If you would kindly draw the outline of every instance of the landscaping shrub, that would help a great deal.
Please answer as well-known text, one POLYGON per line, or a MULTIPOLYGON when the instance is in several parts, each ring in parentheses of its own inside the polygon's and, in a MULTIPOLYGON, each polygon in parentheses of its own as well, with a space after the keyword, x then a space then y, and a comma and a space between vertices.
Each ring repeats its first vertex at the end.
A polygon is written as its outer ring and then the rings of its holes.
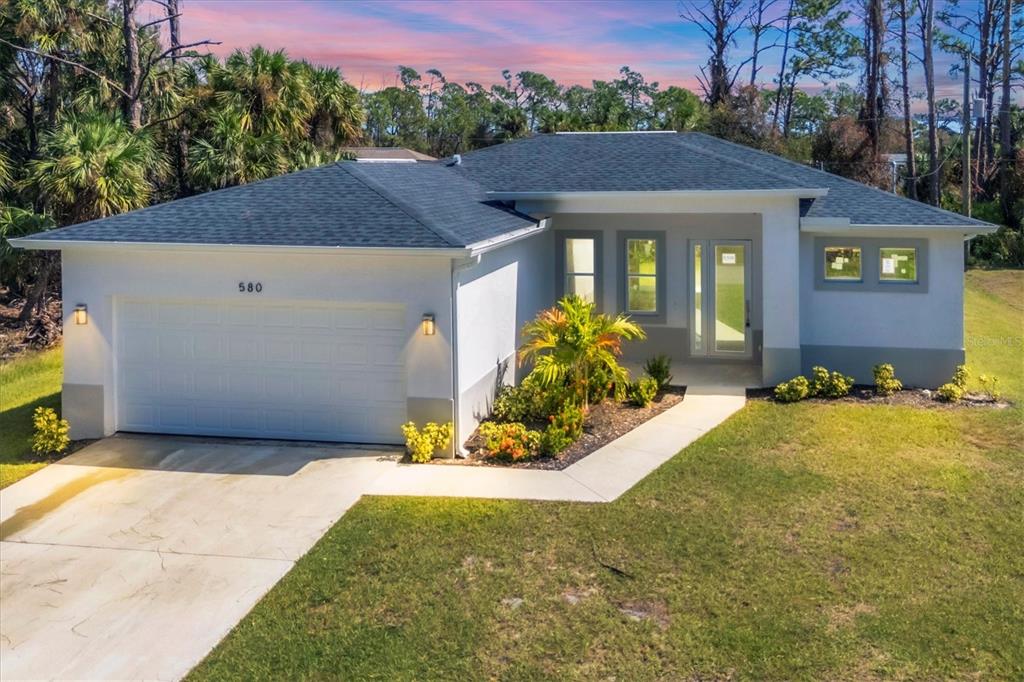
POLYGON ((981 383, 983 392, 988 398, 994 402, 1000 401, 1001 396, 1001 392, 999 388, 999 379, 993 375, 980 374, 979 377, 979 382, 981 383))
POLYGON ((952 383, 959 387, 965 393, 970 373, 969 368, 965 365, 958 365, 952 378, 952 383))
POLYGON ((559 411, 570 395, 568 388, 558 386, 542 387, 536 377, 531 373, 517 386, 502 386, 495 398, 491 416, 494 421, 506 423, 523 422, 545 422, 552 415, 559 411))
POLYGON ((964 389, 954 382, 950 382, 942 385, 937 389, 936 394, 937 399, 944 402, 959 402, 964 396, 964 389))
POLYGON ((448 449, 453 433, 453 425, 450 421, 442 426, 432 421, 426 424, 422 432, 418 430, 414 422, 411 421, 401 426, 402 433, 406 440, 406 448, 414 462, 423 463, 431 460, 436 451, 448 449))
POLYGON ((552 456, 561 452, 578 440, 582 436, 585 418, 585 413, 580 407, 570 401, 563 405, 561 410, 549 418, 550 422, 547 428, 542 432, 539 444, 539 450, 541 454, 552 456))
POLYGON ((812 378, 809 385, 809 394, 813 397, 838 398, 848 395, 853 385, 853 377, 844 375, 837 371, 829 372, 825 367, 815 366, 812 370, 812 378))
POLYGON ((894 367, 890 364, 880 364, 873 367, 873 372, 875 387, 875 391, 878 395, 889 396, 903 389, 902 382, 895 377, 894 367))
POLYGON ((537 451, 541 440, 541 432, 530 430, 521 423, 509 423, 483 422, 479 428, 479 432, 485 441, 485 447, 492 457, 509 461, 516 461, 533 457, 537 451))
POLYGON ((627 382, 627 373, 618 363, 623 340, 642 339, 646 336, 642 328, 625 316, 619 315, 615 317, 595 313, 595 305, 573 294, 560 300, 557 306, 541 312, 523 327, 524 343, 519 351, 520 362, 534 361, 534 369, 531 373, 543 387, 569 386, 585 410, 589 403, 590 377, 598 369, 606 370, 615 386, 627 382))
POLYGON ((647 360, 644 366, 644 372, 658 382, 659 389, 663 390, 668 387, 673 377, 671 373, 671 358, 663 354, 654 357, 647 360))
POLYGON ((776 400, 787 403, 796 402, 807 398, 809 394, 809 383, 805 376, 797 376, 790 380, 779 384, 775 388, 774 393, 776 400))
POLYGON ((599 404, 615 392, 616 387, 614 377, 606 368, 600 367, 593 370, 588 379, 588 396, 589 404, 599 404))
POLYGON ((69 431, 69 422, 65 419, 60 419, 52 408, 37 407, 33 414, 34 433, 32 440, 32 452, 40 456, 48 456, 64 452, 70 444, 69 431))
POLYGON ((659 387, 658 381, 652 377, 644 376, 629 385, 627 392, 628 400, 634 405, 640 407, 647 407, 653 401, 657 394, 659 387))

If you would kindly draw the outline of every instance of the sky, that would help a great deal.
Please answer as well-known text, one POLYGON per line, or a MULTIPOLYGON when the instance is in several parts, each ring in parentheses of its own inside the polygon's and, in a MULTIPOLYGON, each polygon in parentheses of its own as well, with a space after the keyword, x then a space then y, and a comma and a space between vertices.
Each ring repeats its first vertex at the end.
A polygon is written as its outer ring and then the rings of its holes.
MULTIPOLYGON (((348 81, 368 92, 395 83, 397 65, 407 65, 422 73, 436 67, 452 82, 476 81, 486 86, 502 81, 502 69, 540 71, 564 85, 590 85, 593 80, 613 80, 624 64, 663 86, 679 85, 701 94, 696 75, 708 52, 698 28, 679 18, 680 0, 419 0, 360 2, 353 0, 181 0, 183 42, 207 39, 223 41, 211 50, 220 56, 258 44, 271 49, 284 48, 290 56, 340 68, 348 81)), ((950 58, 936 64, 938 96, 960 97, 962 82, 948 73, 950 58)), ((778 69, 780 52, 770 51, 761 56, 765 66, 758 80, 768 84, 778 69)), ((742 36, 733 52, 739 62, 749 54, 749 36, 742 36)), ((142 8, 142 17, 161 17, 164 9, 152 2, 142 8)), ((923 90, 918 68, 913 82, 916 89, 923 90)), ((805 84, 812 91, 822 87, 811 80, 805 84)))

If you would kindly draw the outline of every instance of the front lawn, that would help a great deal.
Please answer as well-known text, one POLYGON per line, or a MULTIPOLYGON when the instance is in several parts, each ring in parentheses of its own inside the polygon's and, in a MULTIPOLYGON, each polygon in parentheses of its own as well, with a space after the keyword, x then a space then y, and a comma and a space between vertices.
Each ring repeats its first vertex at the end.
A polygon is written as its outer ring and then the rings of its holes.
POLYGON ((32 413, 37 406, 51 407, 59 412, 62 377, 62 348, 58 346, 44 351, 23 353, 6 362, 0 362, 0 489, 45 466, 46 461, 36 461, 31 452, 30 443, 32 432, 32 413))
MULTIPOLYGON (((1021 408, 936 410, 877 405, 753 402, 612 504, 599 505, 408 498, 363 498, 191 674, 193 679, 255 678, 428 679, 653 679, 726 678, 814 679, 1024 677, 1024 413, 1021 408)), ((969 363, 979 372, 996 372, 1013 399, 1024 397, 1022 272, 969 273, 967 307, 969 363)))

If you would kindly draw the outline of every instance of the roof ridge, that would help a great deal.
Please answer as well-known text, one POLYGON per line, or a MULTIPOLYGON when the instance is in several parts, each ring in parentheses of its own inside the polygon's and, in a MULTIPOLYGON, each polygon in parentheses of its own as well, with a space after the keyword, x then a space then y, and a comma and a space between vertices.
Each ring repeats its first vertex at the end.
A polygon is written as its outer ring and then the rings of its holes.
MULTIPOLYGON (((760 155, 783 161, 804 171, 826 176, 832 179, 863 189, 868 189, 887 197, 909 202, 918 208, 925 208, 933 212, 951 216, 982 225, 989 225, 989 223, 926 203, 910 199, 855 180, 786 158, 786 157, 744 145, 699 131, 693 131, 685 134, 690 135, 707 137, 748 152, 754 152, 760 155)), ((721 158, 728 158, 721 155, 715 154, 721 158)))
POLYGON ((797 183, 800 188, 808 188, 815 189, 817 188, 791 176, 767 170, 754 164, 745 161, 740 159, 731 158, 718 153, 695 146, 686 143, 684 135, 676 138, 676 142, 687 148, 688 150, 703 154, 705 156, 736 164, 785 181, 797 183))
MULTIPOLYGON (((461 247, 460 240, 446 229, 436 225, 419 210, 413 207, 403 200, 391 193, 384 184, 369 176, 358 164, 350 163, 343 165, 336 161, 337 165, 385 200, 400 210, 451 247, 461 247)), ((428 162, 424 166, 428 168, 436 164, 428 162)), ((417 163, 408 165, 414 167, 421 164, 417 163)))

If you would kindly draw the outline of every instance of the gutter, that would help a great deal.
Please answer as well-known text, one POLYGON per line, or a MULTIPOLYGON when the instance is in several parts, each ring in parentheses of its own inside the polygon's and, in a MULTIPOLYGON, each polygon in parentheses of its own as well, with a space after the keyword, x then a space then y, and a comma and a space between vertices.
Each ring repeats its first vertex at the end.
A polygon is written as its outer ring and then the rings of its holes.
POLYGON ((460 398, 458 365, 459 361, 458 346, 458 334, 457 275, 462 272, 478 265, 481 257, 477 255, 461 262, 452 259, 450 265, 450 293, 451 337, 451 346, 453 405, 452 423, 453 427, 453 456, 465 458, 468 454, 459 440, 459 408, 460 398))
POLYGON ((290 253, 311 254, 390 255, 460 258, 471 255, 469 247, 425 248, 416 248, 337 246, 266 245, 244 244, 176 243, 152 242, 60 240, 56 239, 34 239, 30 237, 9 239, 10 244, 16 248, 25 249, 52 250, 73 249, 152 251, 176 251, 180 252, 199 251, 207 252, 211 251, 241 253, 247 252, 260 253, 280 253, 284 250, 290 253))
POLYGON ((819 218, 800 218, 800 232, 838 233, 882 231, 925 231, 958 232, 968 235, 973 235, 991 233, 997 230, 998 226, 986 223, 965 225, 933 224, 867 224, 851 223, 848 218, 828 217, 819 218))
POLYGON ((466 247, 470 252, 469 255, 475 257, 496 249, 500 248, 548 230, 550 225, 550 218, 543 218, 535 225, 516 230, 491 239, 485 240, 471 244, 466 247))
POLYGON ((501 201, 587 199, 652 198, 664 197, 669 198, 770 198, 777 197, 818 198, 827 196, 828 188, 795 188, 791 189, 728 190, 674 190, 652 191, 559 191, 555 192, 539 191, 488 191, 486 194, 489 199, 501 201))

